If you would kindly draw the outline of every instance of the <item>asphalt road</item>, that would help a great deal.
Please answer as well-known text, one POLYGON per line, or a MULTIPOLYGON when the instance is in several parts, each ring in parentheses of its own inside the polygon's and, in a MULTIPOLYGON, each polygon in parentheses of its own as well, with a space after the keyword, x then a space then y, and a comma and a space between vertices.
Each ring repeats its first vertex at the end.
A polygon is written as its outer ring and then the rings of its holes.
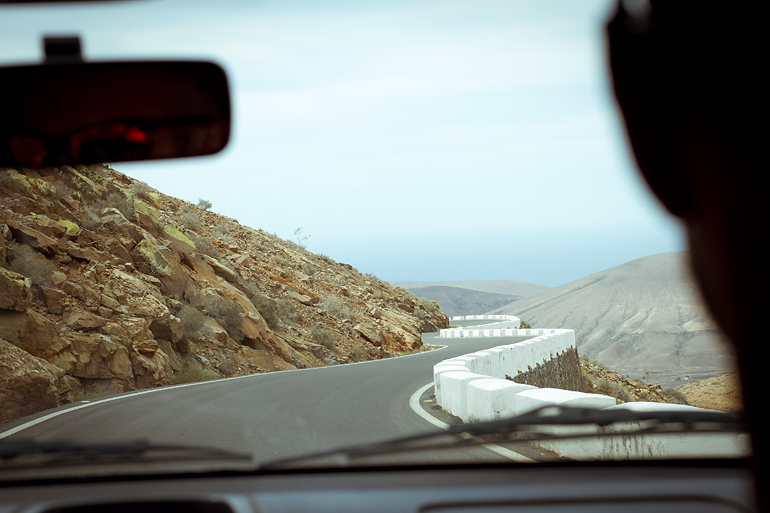
MULTIPOLYGON (((438 429, 416 414, 409 406, 409 399, 416 390, 432 381, 432 366, 438 362, 456 356, 507 343, 505 338, 439 339, 437 334, 425 334, 424 343, 448 347, 414 355, 361 363, 271 373, 142 391, 95 400, 84 408, 81 402, 52 411, 61 414, 25 428, 3 439, 118 441, 147 440, 151 442, 200 445, 252 453, 259 462, 302 455, 334 448, 379 441, 438 429)), ((408 461, 424 461, 498 459, 504 458, 480 446, 453 452, 452 456, 434 453, 413 454, 408 461)), ((52 409, 4 426, 0 434, 51 415, 52 409)))

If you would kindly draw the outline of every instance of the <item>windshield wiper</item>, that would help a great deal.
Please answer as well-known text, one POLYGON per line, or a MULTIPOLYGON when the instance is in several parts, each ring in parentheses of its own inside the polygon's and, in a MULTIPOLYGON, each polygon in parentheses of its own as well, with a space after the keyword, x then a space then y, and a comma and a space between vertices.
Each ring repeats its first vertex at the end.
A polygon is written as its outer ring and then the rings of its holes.
POLYGON ((65 466, 85 464, 122 463, 139 462, 143 463, 193 460, 252 460, 252 455, 207 447, 167 444, 154 444, 144 441, 114 442, 48 441, 20 440, 0 442, 0 471, 41 465, 52 466, 61 465, 65 466))
POLYGON ((478 423, 449 425, 444 431, 434 431, 383 442, 330 450, 309 455, 267 462, 258 465, 259 469, 264 470, 292 467, 298 464, 306 464, 316 460, 332 458, 341 459, 343 464, 356 459, 371 456, 416 451, 457 448, 503 442, 528 442, 546 440, 561 440, 605 436, 680 433, 684 432, 705 433, 746 432, 741 415, 717 411, 683 410, 638 411, 619 409, 598 409, 553 405, 543 407, 515 417, 478 423), (601 429, 590 432, 555 432, 554 426, 594 426, 598 428, 619 425, 619 430, 601 429), (640 423, 641 427, 629 427, 627 423, 640 423))

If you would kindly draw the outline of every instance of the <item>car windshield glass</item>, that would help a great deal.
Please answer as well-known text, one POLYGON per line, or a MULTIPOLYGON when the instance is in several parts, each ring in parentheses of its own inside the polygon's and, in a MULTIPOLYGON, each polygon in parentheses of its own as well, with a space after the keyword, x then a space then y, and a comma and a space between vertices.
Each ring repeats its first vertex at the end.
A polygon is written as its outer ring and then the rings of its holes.
POLYGON ((346 465, 362 461, 383 464, 746 456, 748 441, 731 418, 686 416, 703 410, 739 413, 742 407, 731 352, 704 308, 692 281, 681 228, 653 200, 635 171, 609 80, 604 33, 613 1, 245 1, 170 1, 4 6, 0 12, 0 66, 41 63, 43 36, 80 36, 85 60, 205 60, 220 64, 228 76, 232 102, 232 138, 223 153, 194 159, 33 168, 0 168, 0 451, 4 478, 74 465, 86 472, 102 463, 149 473, 165 462, 183 469, 240 468, 297 458, 291 465, 338 465, 338 450, 540 411, 549 424, 534 428, 522 423, 475 431, 460 429, 426 450, 421 439, 342 455, 346 465), (570 406, 601 411, 594 417, 570 406))

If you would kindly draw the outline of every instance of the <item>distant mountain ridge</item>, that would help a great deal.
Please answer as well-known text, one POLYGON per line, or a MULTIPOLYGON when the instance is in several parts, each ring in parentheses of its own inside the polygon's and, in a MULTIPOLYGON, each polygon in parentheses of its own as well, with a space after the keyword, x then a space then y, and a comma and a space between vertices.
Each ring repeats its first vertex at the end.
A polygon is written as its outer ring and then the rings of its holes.
POLYGON ((722 340, 701 303, 696 288, 689 275, 686 252, 671 252, 639 258, 539 294, 519 300, 487 313, 517 315, 534 327, 575 329, 579 353, 595 358, 621 373, 654 377, 664 375, 680 375, 734 369, 728 347, 722 340))
POLYGON ((458 281, 394 281, 388 282, 394 287, 398 286, 408 290, 415 288, 420 288, 436 286, 443 287, 452 287, 490 293, 511 295, 514 296, 527 297, 542 293, 553 288, 548 286, 532 283, 514 280, 462 280, 458 281))
POLYGON ((504 306, 520 299, 550 290, 547 286, 512 280, 484 280, 478 281, 417 282, 413 281, 390 282, 391 285, 402 287, 416 296, 421 297, 438 302, 443 312, 450 316, 482 314, 490 310, 504 306))

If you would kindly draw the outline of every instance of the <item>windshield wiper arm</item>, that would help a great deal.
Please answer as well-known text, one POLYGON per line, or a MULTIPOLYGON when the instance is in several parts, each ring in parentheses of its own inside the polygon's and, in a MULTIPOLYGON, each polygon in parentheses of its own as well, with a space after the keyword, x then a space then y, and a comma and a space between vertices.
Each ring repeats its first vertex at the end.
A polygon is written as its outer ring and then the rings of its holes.
POLYGON ((195 460, 252 460, 252 454, 234 452, 215 448, 185 445, 165 444, 155 444, 145 441, 113 442, 49 441, 19 440, 0 442, 0 470, 26 466, 30 464, 65 465, 114 463, 195 460))
POLYGON ((538 440, 583 438, 600 436, 675 433, 686 431, 705 433, 743 432, 747 429, 738 414, 715 411, 680 410, 639 411, 619 409, 604 410, 589 408, 551 405, 511 418, 476 423, 451 425, 442 431, 434 431, 382 442, 326 451, 304 456, 273 461, 259 464, 258 468, 264 470, 286 467, 330 457, 341 458, 347 461, 362 457, 410 451, 419 451, 489 444, 494 442, 480 437, 493 435, 506 437, 505 441, 529 442, 538 440), (599 430, 591 433, 574 433, 556 434, 552 432, 538 432, 537 428, 545 426, 594 426, 601 427, 629 423, 644 423, 644 427, 616 432, 599 430), (523 437, 515 438, 510 436, 524 433, 523 437))

